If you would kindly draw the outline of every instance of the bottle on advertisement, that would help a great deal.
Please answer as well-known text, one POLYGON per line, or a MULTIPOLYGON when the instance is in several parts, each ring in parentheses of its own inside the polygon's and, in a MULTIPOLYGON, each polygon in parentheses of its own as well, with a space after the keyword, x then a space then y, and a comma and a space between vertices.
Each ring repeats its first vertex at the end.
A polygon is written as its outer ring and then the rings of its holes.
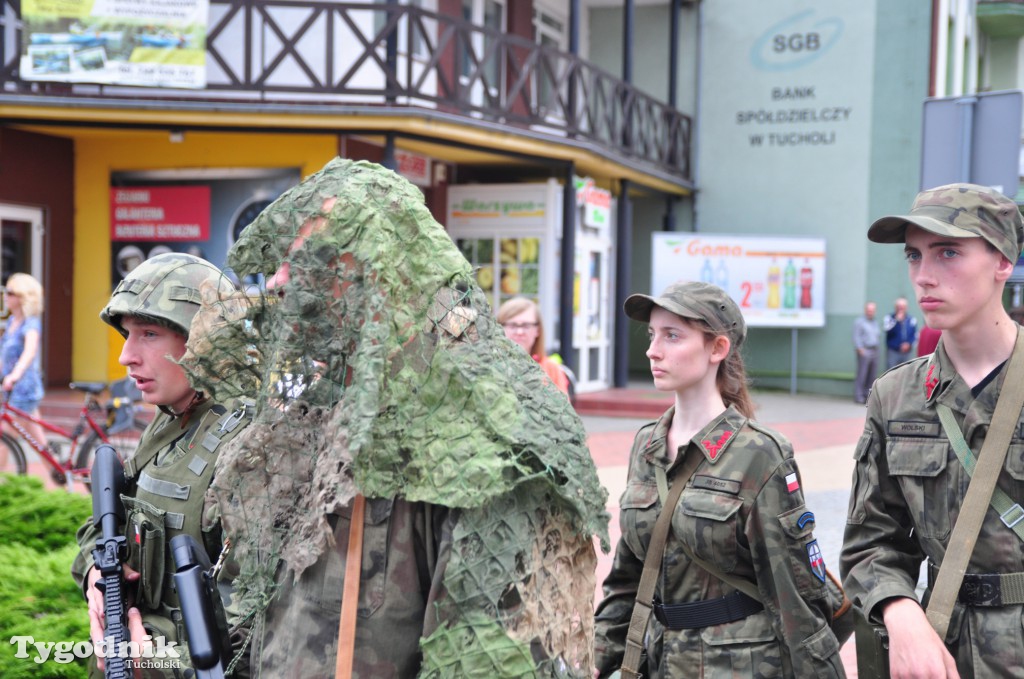
POLYGON ((804 265, 800 271, 800 285, 801 289, 800 304, 800 308, 804 309, 808 309, 812 308, 812 303, 811 290, 813 282, 813 271, 806 259, 804 265))

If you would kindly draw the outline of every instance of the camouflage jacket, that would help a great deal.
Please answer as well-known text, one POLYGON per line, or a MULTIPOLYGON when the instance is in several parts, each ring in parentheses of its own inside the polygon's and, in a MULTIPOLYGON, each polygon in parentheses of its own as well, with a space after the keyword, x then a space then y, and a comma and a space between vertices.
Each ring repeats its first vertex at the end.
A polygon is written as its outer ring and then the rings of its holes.
MULTIPOLYGON (((362 576, 360 583, 353 678, 416 677, 421 663, 419 640, 430 635, 438 625, 436 606, 443 594, 442 579, 451 551, 453 524, 457 511, 431 504, 394 499, 367 499, 364 523, 362 576)), ((296 582, 286 576, 267 612, 262 644, 253 644, 252 663, 263 677, 329 678, 334 676, 338 644, 338 634, 351 515, 350 506, 327 518, 333 524, 335 544, 311 567, 305 570, 296 582)))
MULTIPOLYGON (((855 451, 856 463, 841 564, 845 587, 854 604, 880 622, 879 602, 892 597, 918 598, 915 592, 923 559, 940 566, 970 480, 944 434, 934 404, 946 403, 960 424, 969 447, 978 454, 984 441, 1007 368, 1004 364, 976 397, 950 363, 941 340, 935 353, 898 366, 877 379, 869 399, 866 426, 855 451)), ((995 607, 966 607, 956 603, 946 641, 962 677, 1024 676, 1022 605, 995 607)), ((968 566, 968 573, 1011 573, 1024 571, 1024 545, 990 507, 968 566)), ((1024 501, 1024 416, 1013 437, 998 484, 1013 500, 1024 501)))
MULTIPOLYGON (((751 421, 731 407, 692 438, 684 452, 704 457, 674 511, 655 597, 672 604, 718 598, 736 590, 691 561, 679 543, 684 540, 698 557, 714 564, 724 572, 756 583, 765 609, 738 621, 698 629, 668 630, 651 615, 646 637, 647 677, 844 677, 838 643, 827 623, 833 611, 826 589, 824 565, 813 533, 814 517, 805 505, 791 446, 782 436, 751 421)), ((652 531, 661 509, 654 468, 666 468, 669 487, 683 462, 684 450, 670 464, 667 449, 667 433, 675 409, 670 409, 660 420, 639 430, 632 447, 627 485, 620 502, 620 538, 611 572, 603 584, 604 598, 597 610, 596 657, 600 677, 608 676, 621 665, 628 627, 652 531)))
MULTIPOLYGON (((189 667, 183 623, 173 582, 175 566, 169 544, 172 537, 187 533, 204 546, 212 564, 219 559, 223 543, 217 503, 209 491, 216 455, 221 446, 245 428, 251 418, 237 401, 226 406, 207 398, 191 412, 186 423, 163 412, 158 413, 142 436, 135 452, 124 464, 128 487, 123 499, 126 511, 125 529, 128 546, 127 565, 140 573, 138 585, 129 595, 131 603, 139 608, 148 633, 177 643, 176 651, 181 655, 180 668, 145 669, 145 677, 181 677, 183 669, 189 667)), ((81 549, 72 566, 72 575, 80 586, 84 586, 85 576, 93 564, 92 554, 99 532, 89 518, 79 530, 76 539, 81 549)), ((229 561, 221 572, 220 590, 228 615, 233 647, 239 651, 247 635, 246 629, 232 618, 230 582, 234 564, 229 561)), ((231 676, 247 676, 246 663, 240 663, 231 676)))

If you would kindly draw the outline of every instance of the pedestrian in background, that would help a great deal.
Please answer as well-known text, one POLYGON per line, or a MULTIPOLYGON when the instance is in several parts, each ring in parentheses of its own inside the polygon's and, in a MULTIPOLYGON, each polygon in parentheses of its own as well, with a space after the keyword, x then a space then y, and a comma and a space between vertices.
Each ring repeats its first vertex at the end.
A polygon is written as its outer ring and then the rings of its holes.
POLYGON ((917 319, 907 313, 908 305, 906 298, 900 297, 895 300, 893 313, 886 315, 884 321, 887 347, 886 362, 887 369, 891 368, 910 359, 917 332, 917 319))
MULTIPOLYGON (((904 244, 910 279, 928 325, 942 331, 942 339, 933 355, 911 361, 879 377, 869 399, 865 429, 859 441, 841 563, 845 587, 851 599, 869 621, 884 624, 890 637, 886 656, 892 677, 1024 677, 1023 595, 1017 585, 1024 576, 1024 538, 1013 530, 1013 512, 1004 519, 988 505, 972 552, 960 535, 953 545, 950 533, 966 519, 964 500, 970 480, 965 460, 951 451, 950 432, 977 456, 992 428, 993 411, 1007 380, 1008 364, 1020 331, 1002 306, 1002 295, 1024 241, 1024 223, 1015 202, 992 189, 968 184, 954 184, 918 193, 909 215, 879 218, 867 231, 870 241, 904 244), (935 616, 940 630, 948 619, 948 631, 941 638, 922 609, 915 590, 923 562, 927 558, 928 588, 924 596, 934 604, 934 583, 944 560, 970 555, 951 616, 935 616)), ((1019 406, 1014 406, 1011 453, 999 467, 997 487, 1016 502, 1024 501, 1024 469, 1019 440, 1022 419, 1019 406)), ((984 455, 1004 455, 1006 450, 991 450, 984 455)))
POLYGON ((1011 319, 1015 322, 1019 324, 1024 325, 1024 306, 1017 306, 1010 309, 1008 313, 1011 319))
POLYGON ((864 404, 877 373, 877 364, 878 348, 880 337, 880 329, 875 318, 877 305, 873 302, 867 302, 864 307, 864 314, 855 320, 853 330, 853 342, 856 354, 855 403, 864 404))
POLYGON ((559 390, 568 394, 569 387, 568 378, 558 363, 546 355, 544 327, 540 311, 536 303, 526 297, 513 297, 501 304, 497 313, 497 321, 503 328, 506 336, 525 350, 540 366, 559 390))
MULTIPOLYGON (((43 288, 35 278, 25 273, 14 273, 9 277, 3 290, 5 305, 10 314, 8 318, 0 347, 2 355, 2 389, 11 405, 39 418, 39 405, 44 395, 40 364, 43 299, 43 288)), ((26 420, 20 420, 26 430, 40 445, 46 445, 45 433, 41 426, 26 420)), ((0 470, 6 469, 7 459, 6 445, 0 448, 0 470)), ((6 423, 2 423, 3 433, 12 436, 20 436, 6 423)))
POLYGON ((635 294, 625 300, 626 315, 648 325, 650 365, 656 389, 674 393, 675 403, 659 420, 638 430, 630 455, 627 484, 620 503, 621 533, 612 568, 603 585, 604 598, 596 612, 595 652, 599 677, 608 677, 622 665, 645 559, 662 568, 655 587, 653 618, 646 627, 646 677, 844 677, 838 642, 829 625, 834 610, 826 588, 826 570, 813 531, 816 519, 806 506, 791 445, 783 436, 750 420, 753 410, 740 351, 747 332, 740 309, 719 286, 689 281, 669 286, 659 297, 635 294), (678 483, 685 484, 674 506, 663 555, 652 547, 653 528, 678 483), (743 580, 759 595, 755 598, 731 583, 743 580))

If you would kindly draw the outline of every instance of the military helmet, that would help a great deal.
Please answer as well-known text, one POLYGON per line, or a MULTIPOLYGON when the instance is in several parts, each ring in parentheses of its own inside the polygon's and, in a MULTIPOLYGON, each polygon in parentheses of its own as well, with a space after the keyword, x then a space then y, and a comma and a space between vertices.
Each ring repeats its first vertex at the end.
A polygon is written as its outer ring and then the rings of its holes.
POLYGON ((162 321, 187 338, 192 319, 199 309, 201 300, 200 286, 208 280, 223 294, 230 294, 234 289, 233 284, 218 268, 203 259, 188 254, 175 252, 161 254, 146 260, 134 269, 118 284, 105 308, 100 313, 100 318, 127 338, 121 323, 121 316, 138 316, 162 321))

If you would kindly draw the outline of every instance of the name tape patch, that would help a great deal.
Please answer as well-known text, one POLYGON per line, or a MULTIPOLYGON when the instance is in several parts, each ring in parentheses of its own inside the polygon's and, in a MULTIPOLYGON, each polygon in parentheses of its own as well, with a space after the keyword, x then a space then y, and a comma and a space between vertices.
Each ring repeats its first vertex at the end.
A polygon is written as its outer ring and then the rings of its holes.
POLYGON ((693 481, 693 487, 728 493, 734 495, 739 495, 741 485, 739 481, 719 478, 705 475, 695 475, 693 481))
POLYGON ((912 421, 890 421, 888 424, 888 434, 895 436, 909 436, 936 437, 940 435, 940 423, 936 422, 912 421))

